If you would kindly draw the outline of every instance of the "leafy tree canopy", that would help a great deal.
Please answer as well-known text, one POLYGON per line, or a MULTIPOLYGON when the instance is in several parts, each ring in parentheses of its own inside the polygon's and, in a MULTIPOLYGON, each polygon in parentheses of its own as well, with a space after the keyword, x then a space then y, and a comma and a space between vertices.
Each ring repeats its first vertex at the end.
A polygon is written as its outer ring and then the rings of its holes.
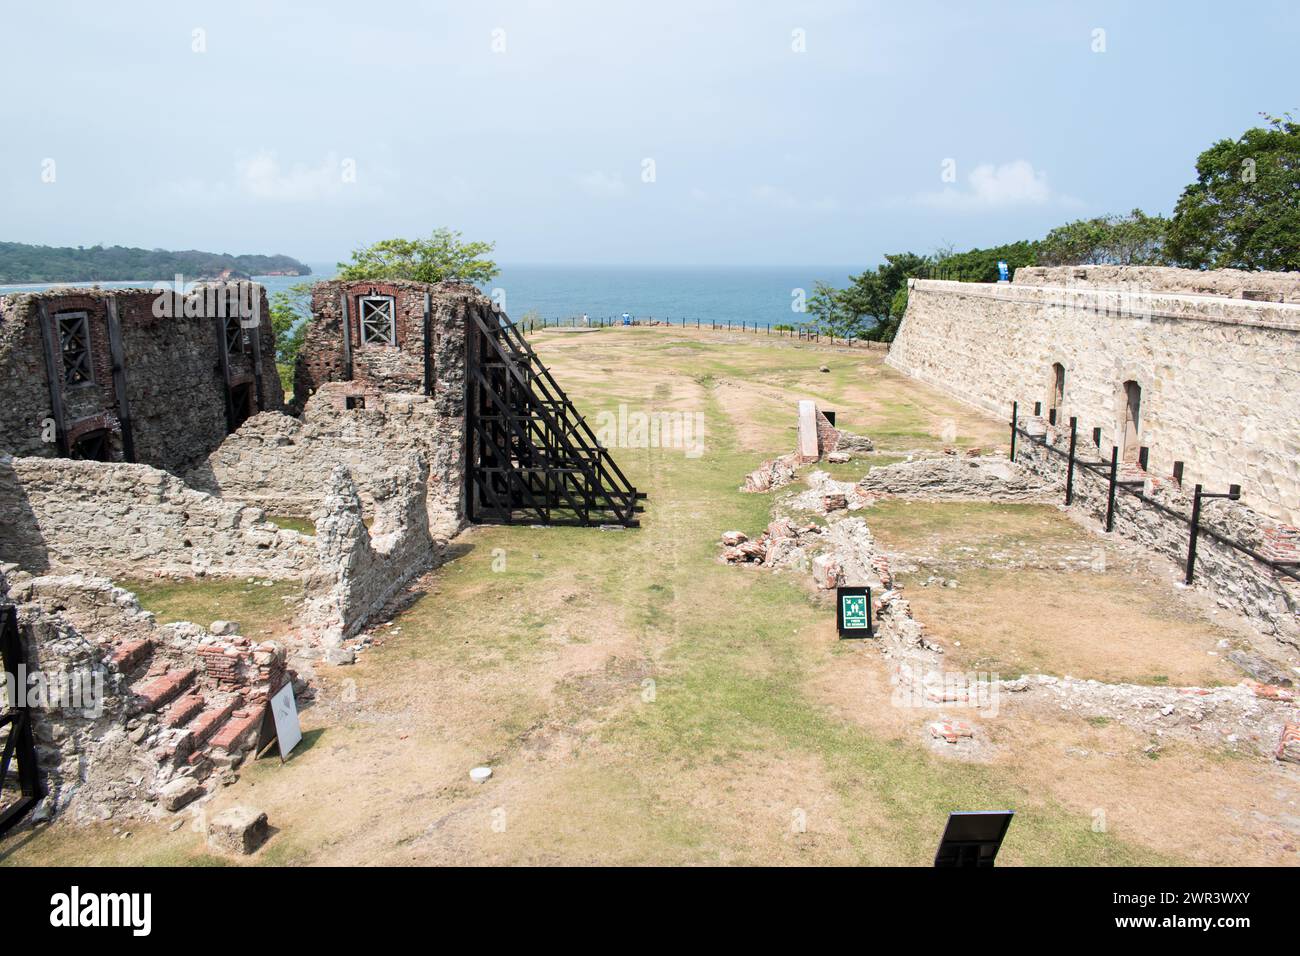
POLYGON ((1037 244, 1037 264, 1046 265, 1100 264, 1121 265, 1164 265, 1168 262, 1164 249, 1169 221, 1161 216, 1148 216, 1138 208, 1125 216, 1110 215, 1075 221, 1051 230, 1045 239, 1037 244))
POLYGON ((1282 117, 1266 116, 1269 126, 1249 129, 1238 140, 1222 139, 1200 154, 1196 164, 1197 180, 1184 190, 1176 205, 1168 240, 1169 253, 1176 262, 1193 268, 1237 268, 1251 270, 1300 270, 1300 127, 1289 114, 1282 117))
POLYGON ((488 282, 499 272, 496 263, 484 257, 494 249, 494 243, 462 240, 461 233, 440 227, 427 239, 388 239, 354 250, 350 263, 339 263, 338 278, 346 280, 385 279, 399 279, 435 283, 454 278, 476 283, 488 282))

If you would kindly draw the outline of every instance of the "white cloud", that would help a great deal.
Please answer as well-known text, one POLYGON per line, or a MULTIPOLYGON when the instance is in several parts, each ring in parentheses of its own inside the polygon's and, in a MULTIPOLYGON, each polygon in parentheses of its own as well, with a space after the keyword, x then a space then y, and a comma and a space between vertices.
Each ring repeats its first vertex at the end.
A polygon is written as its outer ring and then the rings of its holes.
POLYGON ((604 199, 619 198, 626 194, 627 189, 621 173, 610 174, 599 170, 581 174, 575 176, 575 181, 579 188, 593 198, 604 199))
POLYGON ((250 158, 239 160, 236 165, 236 181, 240 191, 256 199, 278 202, 316 201, 334 196, 347 186, 356 184, 344 179, 349 161, 355 169, 355 160, 341 160, 332 153, 316 166, 299 163, 283 168, 274 153, 263 151, 250 158))
POLYGON ((773 185, 766 184, 756 187, 752 192, 752 197, 756 202, 786 211, 805 212, 827 212, 838 208, 838 203, 833 199, 828 197, 809 200, 799 198, 773 185))
POLYGON ((370 200, 383 191, 381 183, 395 178, 386 166, 367 161, 363 163, 351 157, 341 157, 334 153, 327 154, 318 164, 299 162, 284 166, 274 152, 264 150, 236 160, 230 179, 211 181, 193 178, 165 183, 162 188, 164 198, 175 201, 222 203, 245 200, 273 203, 299 203, 355 198, 365 194, 370 200))
POLYGON ((1051 203, 1063 205, 1080 205, 1077 199, 1052 191, 1045 172, 1036 170, 1028 160, 1018 159, 1001 165, 985 164, 978 165, 968 174, 965 188, 948 186, 939 191, 919 194, 914 200, 919 204, 947 210, 976 210, 1031 205, 1039 206, 1051 203))

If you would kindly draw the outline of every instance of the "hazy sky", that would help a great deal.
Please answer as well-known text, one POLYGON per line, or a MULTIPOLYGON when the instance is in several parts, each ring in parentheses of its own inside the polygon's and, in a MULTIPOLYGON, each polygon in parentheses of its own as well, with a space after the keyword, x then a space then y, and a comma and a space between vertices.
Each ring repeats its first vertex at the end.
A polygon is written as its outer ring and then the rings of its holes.
POLYGON ((333 260, 359 243, 446 226, 495 242, 502 263, 871 264, 884 252, 984 245, 1038 236, 1062 221, 1135 207, 1166 214, 1193 175, 1195 155, 1212 142, 1261 122, 1256 114, 1300 108, 1300 4, 1290 2, 882 3, 502 2, 498 3, 76 2, 4 0, 0 21, 0 240, 66 245, 114 244, 292 255, 308 261, 333 260))

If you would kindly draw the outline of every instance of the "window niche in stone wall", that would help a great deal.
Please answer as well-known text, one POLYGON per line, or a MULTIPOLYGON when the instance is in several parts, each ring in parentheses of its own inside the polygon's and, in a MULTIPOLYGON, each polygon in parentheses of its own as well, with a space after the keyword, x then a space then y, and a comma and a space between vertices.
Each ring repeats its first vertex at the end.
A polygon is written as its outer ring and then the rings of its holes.
POLYGON ((395 299, 391 296, 370 295, 361 297, 359 301, 360 337, 362 345, 396 346, 395 324, 395 299))
POLYGON ((1051 391, 1049 397, 1049 416, 1055 424, 1060 422, 1064 399, 1065 383, 1065 368, 1060 362, 1052 364, 1051 391))
POLYGON ((1124 415, 1122 457, 1125 462, 1134 462, 1138 460, 1141 444, 1141 436, 1140 432, 1142 391, 1138 382, 1130 380, 1123 383, 1124 405, 1124 415))

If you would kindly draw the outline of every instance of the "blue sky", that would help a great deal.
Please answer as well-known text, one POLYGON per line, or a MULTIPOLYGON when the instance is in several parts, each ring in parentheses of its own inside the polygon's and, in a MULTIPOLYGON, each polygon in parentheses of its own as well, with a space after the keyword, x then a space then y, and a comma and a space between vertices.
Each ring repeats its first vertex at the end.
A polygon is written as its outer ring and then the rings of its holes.
POLYGON ((1300 108, 1300 3, 761 3, 520 3, 56 2, 6 5, 1 15, 0 239, 62 245, 112 244, 289 254, 308 261, 333 260, 360 243, 448 226, 497 243, 496 258, 505 263, 868 265, 885 252, 985 245, 1037 236, 1065 220, 1134 208, 1169 213, 1206 145, 1260 123, 1258 115, 1300 108))

